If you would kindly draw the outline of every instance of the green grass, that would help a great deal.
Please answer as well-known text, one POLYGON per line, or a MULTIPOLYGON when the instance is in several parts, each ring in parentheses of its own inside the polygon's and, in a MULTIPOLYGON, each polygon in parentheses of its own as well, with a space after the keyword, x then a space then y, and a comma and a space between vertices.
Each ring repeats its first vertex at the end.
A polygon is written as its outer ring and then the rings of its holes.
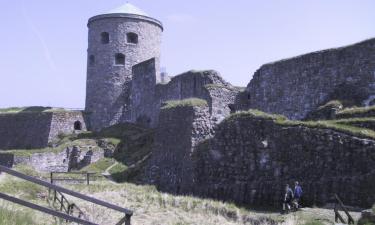
POLYGON ((357 107, 347 108, 340 111, 335 115, 338 117, 362 117, 363 113, 366 117, 367 115, 365 114, 372 113, 375 115, 375 106, 371 106, 369 107, 357 107))
MULTIPOLYGON (((10 153, 15 155, 16 156, 21 156, 27 157, 32 155, 36 153, 44 153, 49 152, 54 153, 58 153, 64 150, 65 148, 75 146, 86 145, 90 143, 94 144, 95 140, 86 139, 82 139, 70 140, 69 138, 65 138, 63 141, 59 140, 55 142, 58 143, 58 147, 51 147, 36 149, 22 149, 4 150, 0 150, 0 153, 10 153)), ((97 146, 96 148, 91 149, 94 150, 98 150, 97 146)))
POLYGON ((38 194, 47 192, 45 188, 41 186, 27 181, 21 180, 15 178, 7 177, 5 182, 0 183, 0 192, 6 193, 9 194, 17 194, 18 197, 22 199, 26 199, 31 200, 37 198, 38 194))
POLYGON ((115 163, 115 160, 113 159, 108 158, 104 158, 102 159, 101 159, 96 162, 92 163, 85 167, 80 170, 81 171, 93 172, 100 173, 104 172, 105 170, 115 163))
POLYGON ((307 221, 302 225, 326 225, 324 223, 318 220, 309 220, 311 221, 307 221))
POLYGON ((31 106, 29 107, 14 107, 4 108, 0 108, 0 114, 4 114, 23 113, 38 113, 55 112, 64 112, 69 111, 69 110, 62 108, 51 107, 37 106, 31 106))
POLYGON ((232 114, 227 118, 226 117, 225 121, 232 121, 236 120, 240 118, 256 118, 267 119, 282 122, 282 121, 286 121, 288 119, 284 116, 275 114, 269 114, 258 110, 252 109, 251 109, 247 111, 242 111, 232 114))
MULTIPOLYGON (((257 110, 251 110, 247 111, 244 111, 232 114, 224 121, 228 122, 232 122, 238 119, 243 118, 257 118, 273 120, 277 124, 283 126, 303 126, 311 128, 328 129, 359 137, 375 139, 375 131, 369 129, 348 125, 350 124, 343 124, 342 121, 339 123, 340 120, 311 121, 295 121, 289 120, 283 116, 265 113, 261 111, 257 110)), ((360 121, 360 119, 357 120, 360 121)))
POLYGON ((207 101, 203 100, 204 99, 194 98, 187 98, 189 99, 178 100, 166 101, 165 104, 161 109, 170 109, 180 107, 186 107, 203 106, 207 106, 207 101))
POLYGON ((0 225, 36 225, 41 223, 36 223, 33 219, 33 215, 31 211, 27 210, 28 211, 22 210, 17 210, 13 209, 8 206, 0 206, 0 225))

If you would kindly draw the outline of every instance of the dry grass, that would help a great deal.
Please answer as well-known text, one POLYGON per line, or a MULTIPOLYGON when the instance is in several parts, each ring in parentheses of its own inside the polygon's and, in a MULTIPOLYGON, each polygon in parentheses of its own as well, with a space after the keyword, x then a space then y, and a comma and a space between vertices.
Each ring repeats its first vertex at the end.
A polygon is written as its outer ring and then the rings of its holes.
MULTIPOLYGON (((275 212, 266 212, 242 208, 230 203, 226 203, 209 199, 204 199, 188 196, 176 196, 169 194, 159 192, 153 186, 137 185, 126 183, 119 184, 106 180, 100 180, 92 183, 88 186, 83 184, 75 185, 64 185, 65 187, 93 197, 107 201, 134 211, 132 222, 133 225, 172 225, 182 224, 199 225, 203 224, 208 225, 220 224, 229 225, 252 224, 263 225, 279 224, 283 225, 324 224, 332 224, 332 210, 322 209, 310 209, 308 208, 294 214, 290 214, 285 216, 275 212)), ((45 199, 39 198, 41 192, 46 194, 47 190, 34 189, 29 191, 28 185, 24 182, 17 179, 10 178, 6 175, 0 175, 4 178, 0 180, 0 187, 7 187, 6 189, 0 188, 0 191, 19 197, 27 197, 30 201, 47 206, 45 199), (18 181, 17 188, 9 189, 10 185, 15 185, 18 181)), ((90 220, 100 224, 115 224, 123 215, 119 213, 70 196, 67 196, 70 201, 78 205, 86 214, 90 220)), ((38 212, 32 211, 34 221, 41 221, 43 222, 34 224, 54 224, 57 222, 55 218, 38 212)), ((26 219, 31 210, 12 204, 10 204, 0 201, 0 204, 8 204, 12 211, 22 210, 18 212, 25 215, 26 219)), ((359 215, 359 213, 353 215, 356 219, 359 215)))

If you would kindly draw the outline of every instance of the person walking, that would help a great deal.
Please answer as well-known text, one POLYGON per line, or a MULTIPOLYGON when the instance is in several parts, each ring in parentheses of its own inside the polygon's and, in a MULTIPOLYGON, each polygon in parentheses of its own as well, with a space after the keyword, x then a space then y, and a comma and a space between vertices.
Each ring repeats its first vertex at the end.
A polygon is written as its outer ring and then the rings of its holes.
POLYGON ((286 184, 285 189, 284 195, 283 198, 283 205, 282 203, 283 209, 283 213, 287 213, 291 208, 292 201, 294 196, 292 195, 294 195, 292 190, 289 185, 290 184, 286 184))
POLYGON ((300 206, 300 202, 303 194, 302 188, 299 183, 298 181, 295 182, 294 191, 294 203, 297 210, 300 206))

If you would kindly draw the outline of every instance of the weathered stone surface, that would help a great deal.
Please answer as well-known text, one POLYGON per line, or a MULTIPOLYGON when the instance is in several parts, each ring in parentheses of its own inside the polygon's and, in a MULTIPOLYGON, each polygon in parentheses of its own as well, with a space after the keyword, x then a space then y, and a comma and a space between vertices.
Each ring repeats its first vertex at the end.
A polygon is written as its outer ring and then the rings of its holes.
POLYGON ((204 106, 178 107, 161 110, 158 129, 156 133, 154 146, 152 156, 147 167, 147 173, 146 182, 156 184, 161 190, 176 193, 189 193, 193 184, 193 164, 192 155, 197 145, 203 140, 210 135, 212 127, 210 120, 209 108, 204 106))
POLYGON ((243 109, 253 108, 272 113, 282 114, 291 119, 302 119, 311 111, 331 100, 343 100, 344 105, 362 105, 369 104, 369 100, 373 99, 375 95, 375 39, 371 39, 354 45, 335 49, 331 49, 312 53, 264 65, 254 74, 253 78, 248 85, 245 93, 238 98, 238 108, 243 109))
POLYGON ((159 80, 159 68, 162 27, 156 23, 150 18, 129 15, 125 16, 119 15, 113 15, 111 16, 101 16, 91 18, 88 24, 89 32, 87 76, 86 107, 86 111, 90 113, 91 129, 98 130, 122 122, 131 121, 131 93, 132 67, 136 64, 155 57, 157 71, 154 79, 159 80), (119 53, 125 54, 125 65, 115 65, 115 55, 119 53), (127 43, 127 35, 130 31, 138 35, 138 43, 127 43), (101 33, 106 31, 109 35, 109 43, 105 44, 101 43, 101 33), (95 57, 95 62, 90 64, 90 56, 95 57))
POLYGON ((0 149, 19 149, 42 148, 47 147, 47 145, 57 138, 58 134, 66 133, 67 134, 75 132, 74 125, 75 121, 81 123, 81 130, 86 130, 85 120, 81 111, 67 111, 65 112, 32 112, 18 113, 0 114, 0 149))
POLYGON ((228 120, 218 126, 214 137, 209 145, 203 146, 197 151, 197 158, 195 176, 196 181, 195 185, 197 193, 201 195, 248 204, 279 204, 284 185, 299 180, 304 189, 304 204, 323 204, 329 202, 334 193, 338 194, 347 205, 366 206, 372 205, 375 200, 375 170, 373 166, 375 162, 375 141, 362 139, 327 129, 310 128, 301 126, 292 126, 280 125, 269 119, 253 118, 244 116, 228 120))
POLYGON ((229 106, 235 102, 235 96, 239 91, 230 84, 221 78, 220 74, 218 72, 211 70, 205 71, 190 71, 177 76, 173 77, 169 83, 165 84, 158 84, 156 88, 156 97, 155 118, 158 118, 158 112, 162 103, 169 100, 180 100, 188 98, 198 98, 206 100, 208 104, 212 120, 218 123, 224 118, 229 115, 231 111, 229 106))
POLYGON ((156 74, 157 72, 155 58, 151 59, 136 65, 132 68, 133 78, 131 87, 131 121, 146 127, 155 127, 156 123, 155 116, 155 98, 156 74))
POLYGON ((162 190, 177 193, 191 194, 225 200, 243 204, 266 205, 272 204, 279 205, 282 197, 283 188, 286 183, 292 184, 296 179, 302 184, 304 191, 304 204, 324 204, 330 201, 334 193, 338 194, 346 204, 357 206, 369 206, 375 202, 375 170, 375 141, 359 138, 331 130, 279 124, 270 119, 236 114, 225 120, 215 128, 214 135, 211 139, 201 142, 211 134, 210 126, 205 125, 210 120, 208 114, 200 115, 190 109, 177 109, 160 114, 160 123, 157 133, 152 164, 148 169, 149 179, 162 190), (197 135, 192 135, 192 131, 199 131, 197 135))
MULTIPOLYGON (((53 152, 35 153, 30 156, 15 156, 12 165, 25 164, 30 166, 40 172, 49 172, 53 171, 58 172, 66 172, 72 169, 80 169, 90 164, 95 162, 104 157, 104 149, 93 150, 87 147, 85 148, 80 148, 77 146, 69 147, 62 151, 58 152, 53 152)), ((0 159, 3 157, 0 155, 0 159)))

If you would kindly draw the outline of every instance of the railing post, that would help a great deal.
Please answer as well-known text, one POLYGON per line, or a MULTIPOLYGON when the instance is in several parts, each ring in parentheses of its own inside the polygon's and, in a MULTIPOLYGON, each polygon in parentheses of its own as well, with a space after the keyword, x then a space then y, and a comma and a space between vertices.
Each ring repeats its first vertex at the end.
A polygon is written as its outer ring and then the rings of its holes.
POLYGON ((89 179, 90 175, 89 172, 86 173, 87 185, 89 185, 89 179))
POLYGON ((50 172, 50 183, 53 184, 53 172, 50 172))
POLYGON ((126 216, 125 225, 131 225, 131 215, 126 214, 125 218, 126 216))

